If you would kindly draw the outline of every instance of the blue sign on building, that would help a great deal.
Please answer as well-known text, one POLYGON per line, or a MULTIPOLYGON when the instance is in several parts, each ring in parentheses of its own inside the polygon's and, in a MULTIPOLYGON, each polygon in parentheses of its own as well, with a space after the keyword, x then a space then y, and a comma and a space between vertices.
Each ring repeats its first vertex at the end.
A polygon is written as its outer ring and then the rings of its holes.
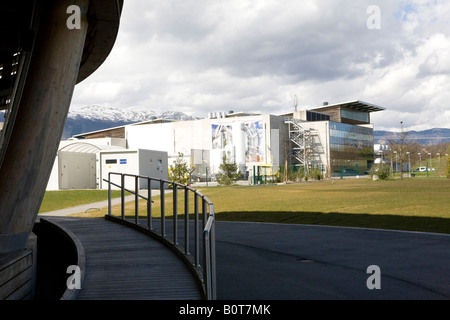
POLYGON ((127 164, 127 159, 120 159, 120 164, 127 164))

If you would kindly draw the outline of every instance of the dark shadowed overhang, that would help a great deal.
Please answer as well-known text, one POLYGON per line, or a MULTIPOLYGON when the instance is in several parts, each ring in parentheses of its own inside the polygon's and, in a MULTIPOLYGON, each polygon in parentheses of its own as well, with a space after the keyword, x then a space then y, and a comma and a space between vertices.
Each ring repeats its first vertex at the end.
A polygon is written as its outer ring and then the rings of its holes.
POLYGON ((317 108, 313 109, 316 110, 323 110, 341 108, 345 108, 350 109, 361 112, 376 112, 385 110, 385 108, 359 100, 356 100, 352 101, 335 104, 332 104, 317 108))
POLYGON ((77 82, 78 83, 84 80, 97 70, 106 59, 110 53, 114 45, 119 29, 120 20, 123 4, 123 0, 91 0, 88 14, 89 24, 85 45, 77 82))

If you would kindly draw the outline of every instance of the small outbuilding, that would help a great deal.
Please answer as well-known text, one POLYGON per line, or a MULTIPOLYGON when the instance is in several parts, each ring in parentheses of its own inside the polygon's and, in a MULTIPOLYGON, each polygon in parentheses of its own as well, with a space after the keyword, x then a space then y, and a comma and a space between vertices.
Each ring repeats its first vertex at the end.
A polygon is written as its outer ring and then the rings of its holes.
MULTIPOLYGON (((149 176, 162 179, 168 179, 168 157, 167 152, 141 149, 130 150, 119 146, 113 146, 109 144, 98 144, 82 141, 65 141, 61 143, 46 190, 92 189, 108 189, 108 184, 102 180, 107 179, 109 172, 125 173, 134 175, 149 176)), ((139 187, 141 189, 146 189, 147 187, 145 180, 141 180, 139 187)), ((127 187, 134 187, 134 183, 129 183, 131 178, 127 178, 126 183, 127 187)), ((112 181, 119 183, 121 179, 117 176, 112 178, 112 181)), ((154 183, 152 187, 159 187, 154 183)))
MULTIPOLYGON (((142 149, 133 150, 127 149, 125 150, 103 150, 99 152, 99 158, 100 166, 99 175, 101 178, 99 181, 99 189, 108 189, 108 184, 103 179, 107 180, 110 172, 129 174, 168 180, 168 156, 167 152, 142 149)), ((127 189, 134 189, 134 178, 130 177, 126 177, 125 182, 127 189)), ((139 189, 148 189, 148 182, 144 179, 139 179, 139 189)), ((116 175, 112 175, 110 180, 117 184, 120 184, 120 176, 116 175)), ((156 182, 152 182, 151 188, 159 188, 160 184, 156 182)))

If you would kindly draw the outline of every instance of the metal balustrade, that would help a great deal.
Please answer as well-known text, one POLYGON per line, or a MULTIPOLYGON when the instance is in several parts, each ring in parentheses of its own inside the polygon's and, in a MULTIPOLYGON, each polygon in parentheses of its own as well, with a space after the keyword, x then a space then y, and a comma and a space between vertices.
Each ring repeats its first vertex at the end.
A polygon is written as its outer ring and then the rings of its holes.
POLYGON ((177 253, 185 262, 202 285, 204 297, 209 300, 216 300, 216 285, 215 230, 215 222, 214 205, 207 197, 189 186, 161 179, 129 174, 111 172, 104 181, 108 183, 108 214, 106 218, 121 221, 145 231, 151 236, 156 238, 164 243, 177 253), (112 212, 111 199, 111 191, 113 186, 121 189, 120 217, 114 216, 112 212), (152 188, 154 184, 158 185, 160 196, 160 216, 156 217, 153 209, 152 188), (127 216, 125 208, 125 191, 134 195, 134 212, 132 217, 127 216), (139 219, 139 199, 146 200, 146 219, 139 219), (168 215, 166 208, 166 197, 170 192, 173 201, 172 216, 168 215), (184 193, 183 212, 178 213, 178 201, 179 193, 184 193), (193 209, 193 219, 190 218, 190 195, 194 197, 193 209), (179 215, 183 215, 184 228, 179 229, 179 215), (120 181, 113 182, 112 176, 118 176, 120 181), (133 183, 132 187, 127 187, 125 183, 133 183), (184 234, 182 238, 178 238, 180 234, 184 234), (145 195, 138 192, 141 189, 145 195), (167 222, 171 217, 172 223, 167 222), (144 188, 140 188, 142 183, 144 188))

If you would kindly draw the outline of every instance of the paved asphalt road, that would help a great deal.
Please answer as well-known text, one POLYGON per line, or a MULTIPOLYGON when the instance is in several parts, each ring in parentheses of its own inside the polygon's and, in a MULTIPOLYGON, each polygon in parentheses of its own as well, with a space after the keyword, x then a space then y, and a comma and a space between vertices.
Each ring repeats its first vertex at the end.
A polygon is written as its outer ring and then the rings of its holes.
POLYGON ((377 299, 427 300, 450 299, 450 236, 436 234, 333 227, 253 223, 217 222, 216 228, 217 272, 218 299, 257 300, 293 300, 324 299, 341 300, 362 299, 366 300, 377 299), (368 289, 367 282, 370 276, 370 283, 376 283, 376 273, 367 273, 367 268, 373 264, 379 267, 380 289, 368 289))
MULTIPOLYGON (((280 300, 337 299, 349 300, 354 299, 404 299, 423 300, 450 299, 450 235, 424 233, 335 227, 233 222, 216 222, 217 277, 218 299, 229 300, 280 300), (375 265, 380 268, 380 277, 381 289, 367 289, 367 279, 376 275, 367 272, 367 267, 375 265)), ((93 203, 81 208, 74 208, 47 213, 41 216, 62 216, 75 212, 82 212, 88 208, 93 208, 93 203)), ((99 203, 98 207, 105 206, 105 203, 99 203)))

